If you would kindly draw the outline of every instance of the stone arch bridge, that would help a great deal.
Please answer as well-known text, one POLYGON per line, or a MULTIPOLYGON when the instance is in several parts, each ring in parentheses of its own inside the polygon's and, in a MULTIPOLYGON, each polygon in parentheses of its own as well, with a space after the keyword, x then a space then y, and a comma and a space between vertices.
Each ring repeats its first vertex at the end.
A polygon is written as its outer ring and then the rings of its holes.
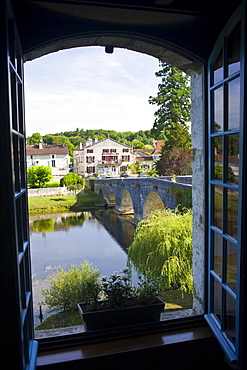
POLYGON ((163 178, 154 178, 127 178, 95 179, 94 186, 94 191, 101 197, 105 199, 109 207, 115 207, 117 213, 122 214, 134 214, 135 219, 138 221, 146 218, 151 211, 167 208, 173 209, 177 206, 176 189, 174 189, 174 184, 178 189, 184 190, 193 187, 188 182, 191 182, 191 177, 179 177, 179 181, 187 182, 186 183, 173 182, 163 178))

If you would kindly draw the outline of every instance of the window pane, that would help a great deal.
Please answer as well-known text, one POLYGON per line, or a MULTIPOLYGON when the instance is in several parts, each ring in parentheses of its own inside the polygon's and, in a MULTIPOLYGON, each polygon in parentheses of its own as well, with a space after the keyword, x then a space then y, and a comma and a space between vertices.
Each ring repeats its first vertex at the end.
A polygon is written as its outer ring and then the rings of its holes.
POLYGON ((226 271, 226 282, 231 289, 236 293, 236 288, 237 260, 237 246, 232 243, 228 241, 227 242, 227 252, 226 271))
POLYGON ((214 91, 214 113, 213 126, 214 124, 213 131, 216 132, 223 131, 223 122, 224 124, 223 117, 223 87, 220 87, 220 88, 214 91))
POLYGON ((239 174, 239 135, 233 135, 227 137, 227 142, 228 162, 228 169, 227 180, 228 182, 238 184, 239 174))
POLYGON ((222 211, 223 205, 222 207, 223 197, 223 191, 222 187, 216 186, 214 188, 214 225, 220 229, 222 229, 222 211))
POLYGON ((235 333, 235 324, 236 314, 236 303, 234 299, 228 294, 226 294, 226 334, 231 341, 235 344, 235 338, 236 334, 235 333))
POLYGON ((239 71, 240 67, 240 22, 235 28, 231 34, 228 39, 228 74, 229 76, 234 73, 238 71, 239 71))
POLYGON ((212 66, 213 78, 213 84, 215 84, 223 79, 223 54, 222 50, 221 50, 217 58, 212 66))
POLYGON ((228 86, 228 130, 232 129, 237 128, 240 126, 240 78, 237 78, 229 83, 228 86))
POLYGON ((222 276, 222 238, 219 234, 215 233, 214 234, 214 270, 221 278, 222 276))
POLYGON ((213 143, 214 159, 214 168, 213 179, 222 181, 224 179, 222 178, 223 172, 223 159, 222 155, 223 153, 222 149, 223 149, 222 141, 222 137, 218 138, 213 139, 213 143))
POLYGON ((237 221, 238 223, 238 191, 228 189, 227 192, 227 233, 234 238, 237 239, 238 226, 237 221))
POLYGON ((213 301, 214 303, 213 312, 216 318, 220 321, 221 321, 221 294, 222 294, 221 290, 221 286, 214 278, 214 297, 213 301))

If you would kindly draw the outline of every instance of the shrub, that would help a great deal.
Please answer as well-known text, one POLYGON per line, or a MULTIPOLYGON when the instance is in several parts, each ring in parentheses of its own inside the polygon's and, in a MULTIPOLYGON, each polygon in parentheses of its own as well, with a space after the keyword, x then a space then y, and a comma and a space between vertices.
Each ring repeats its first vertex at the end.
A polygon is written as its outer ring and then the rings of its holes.
POLYGON ((193 289, 192 264, 192 210, 187 210, 182 214, 177 210, 174 212, 168 209, 164 211, 158 211, 151 213, 147 219, 140 222, 137 227, 133 242, 128 249, 128 256, 133 262, 139 273, 144 273, 148 271, 154 276, 165 276, 164 283, 164 288, 168 290, 171 289, 180 289, 181 291, 191 293, 193 289))
POLYGON ((70 173, 63 177, 60 181, 60 186, 66 186, 77 184, 81 184, 84 189, 85 185, 85 180, 79 176, 79 175, 72 172, 70 172, 70 173))
POLYGON ((46 183, 48 183, 52 178, 52 174, 51 176, 52 171, 51 167, 43 166, 32 166, 34 167, 30 167, 27 171, 27 177, 28 183, 31 188, 40 188, 44 187, 46 183))
POLYGON ((94 301, 99 292, 99 277, 100 271, 92 267, 91 263, 84 261, 79 267, 71 266, 68 271, 62 270, 56 274, 49 276, 47 280, 51 283, 49 289, 41 289, 41 293, 44 298, 42 304, 46 304, 48 307, 50 312, 55 311, 62 311, 77 309, 77 303, 94 301))

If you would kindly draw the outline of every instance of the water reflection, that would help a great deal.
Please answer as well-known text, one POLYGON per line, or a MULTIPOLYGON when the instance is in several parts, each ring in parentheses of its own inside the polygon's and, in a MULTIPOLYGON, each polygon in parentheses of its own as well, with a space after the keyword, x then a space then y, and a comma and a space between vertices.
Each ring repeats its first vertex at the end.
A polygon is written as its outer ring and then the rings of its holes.
MULTIPOLYGON (((49 283, 45 280, 47 276, 55 273, 61 269, 66 269, 73 265, 78 265, 85 260, 87 260, 100 270, 102 275, 108 275, 125 267, 127 263, 127 249, 134 237, 135 225, 129 221, 134 217, 129 216, 121 217, 112 211, 108 210, 106 211, 71 213, 54 215, 30 217, 30 231, 32 266, 32 274, 34 301, 34 306, 35 324, 39 324, 38 315, 38 303, 42 298, 39 292, 42 287, 47 288, 49 283)), ((44 318, 48 316, 46 313, 44 318)))

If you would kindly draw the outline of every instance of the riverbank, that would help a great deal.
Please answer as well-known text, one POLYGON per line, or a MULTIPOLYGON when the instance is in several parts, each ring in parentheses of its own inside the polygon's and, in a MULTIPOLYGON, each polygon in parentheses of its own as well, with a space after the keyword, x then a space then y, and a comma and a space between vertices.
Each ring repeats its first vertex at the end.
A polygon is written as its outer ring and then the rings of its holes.
POLYGON ((98 209, 105 204, 106 204, 105 200, 100 197, 90 189, 85 188, 83 194, 64 196, 38 197, 40 198, 34 197, 36 198, 29 197, 28 201, 29 215, 58 213, 71 211, 74 212, 78 212, 93 209, 98 209))

